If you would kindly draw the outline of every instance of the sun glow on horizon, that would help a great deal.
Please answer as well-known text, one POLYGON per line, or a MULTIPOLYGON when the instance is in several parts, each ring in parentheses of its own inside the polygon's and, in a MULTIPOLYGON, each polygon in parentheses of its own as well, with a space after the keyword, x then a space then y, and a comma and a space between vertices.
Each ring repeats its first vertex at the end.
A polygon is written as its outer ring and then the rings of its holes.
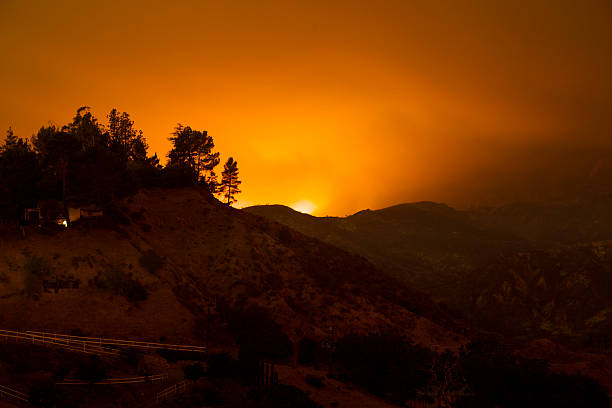
POLYGON ((316 209, 317 207, 315 204, 308 200, 301 200, 291 205, 291 208, 295 210, 296 211, 308 214, 312 214, 316 209))

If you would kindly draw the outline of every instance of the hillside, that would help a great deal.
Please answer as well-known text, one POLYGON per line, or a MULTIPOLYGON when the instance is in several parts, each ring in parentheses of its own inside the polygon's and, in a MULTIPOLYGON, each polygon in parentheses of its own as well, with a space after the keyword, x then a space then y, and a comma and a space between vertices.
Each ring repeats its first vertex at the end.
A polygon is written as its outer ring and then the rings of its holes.
MULTIPOLYGON (((386 275, 362 257, 314 239, 274 221, 223 205, 200 189, 146 189, 109 207, 102 218, 76 221, 71 228, 26 228, 22 234, 4 229, 0 246, 0 329, 21 331, 32 330, 87 336, 178 344, 209 345, 212 353, 228 352, 235 361, 223 360, 223 354, 212 354, 226 363, 225 377, 215 377, 214 365, 207 367, 207 379, 196 383, 192 403, 180 398, 172 406, 199 406, 216 394, 230 406, 240 406, 250 388, 241 377, 250 352, 277 362, 282 385, 265 398, 304 400, 305 408, 314 404, 381 407, 415 398, 413 387, 427 380, 427 387, 436 387, 429 370, 443 358, 429 351, 457 350, 478 334, 423 294, 386 275), (336 346, 340 351, 336 365, 327 348, 336 346)), ((29 344, 10 344, 0 352, 0 379, 17 390, 35 390, 40 379, 71 378, 92 363, 84 357, 29 344)), ((398 224, 406 210, 414 215, 402 224, 405 230, 417 229, 405 239, 417 246, 418 235, 429 231, 421 221, 423 212, 429 213, 429 223, 443 216, 436 228, 485 242, 461 214, 445 206, 422 203, 410 206, 399 206, 377 214, 382 219, 398 224)), ((183 380, 190 361, 173 361, 172 354, 145 354, 134 361, 129 351, 114 364, 106 363, 109 378, 166 373, 176 382, 183 380)), ((63 398, 77 406, 103 407, 121 400, 124 406, 148 406, 150 395, 163 385, 144 385, 127 393, 116 387, 110 393, 83 387, 63 398)), ((599 356, 592 356, 587 365, 579 355, 572 355, 572 360, 540 375, 547 381, 563 381, 555 372, 586 372, 606 384, 607 373, 599 356)), ((363 225, 371 223, 369 232, 384 230, 363 211, 350 220, 363 225)), ((351 231, 351 224, 329 218, 330 231, 351 231)), ((461 246, 462 262, 476 255, 476 244, 461 246)), ((488 299, 499 299, 495 285, 482 288, 488 299)), ((498 244, 505 242, 503 233, 488 233, 487 238, 498 244)), ((438 246, 441 252, 460 241, 450 238, 438 246)), ((430 241, 421 242, 421 250, 434 243, 435 229, 429 230, 430 241)), ((489 302, 491 309, 505 318, 502 307, 489 302)), ((487 372, 488 368, 475 366, 475 372, 487 372)), ((305 216, 306 222, 318 222, 316 218, 305 216)), ((514 359, 505 359, 511 371, 514 359)), ((576 387, 569 394, 583 395, 576 387)))
POLYGON ((174 342, 201 343, 204 337, 203 320, 209 299, 215 301, 213 333, 211 339, 227 344, 227 320, 253 310, 262 311, 294 341, 304 336, 323 337, 332 326, 337 335, 351 331, 394 331, 428 345, 455 348, 464 340, 449 329, 454 323, 426 297, 385 278, 366 260, 302 235, 273 222, 225 206, 194 189, 172 190, 155 189, 142 192, 118 204, 114 212, 95 225, 75 223, 74 228, 46 233, 35 229, 27 230, 25 240, 4 234, 0 248, 0 323, 4 328, 19 330, 31 329, 155 340, 161 337, 174 342), (44 280, 73 278, 81 281, 78 289, 59 289, 58 293, 42 291, 39 298, 24 293, 24 265, 32 256, 43 257, 50 271, 44 280), (143 284, 149 294, 148 299, 135 302, 104 287, 103 282, 112 272, 143 284), (142 267, 148 258, 163 259, 160 269, 142 267))
POLYGON ((442 204, 423 202, 419 203, 404 204, 378 210, 365 210, 344 218, 336 217, 313 217, 282 206, 262 206, 248 207, 246 211, 278 221, 306 234, 363 256, 390 275, 400 279, 416 289, 424 291, 437 300, 450 302, 457 294, 457 285, 463 278, 464 272, 485 264, 499 255, 530 247, 528 243, 512 234, 489 228, 483 228, 473 222, 467 214, 442 204))
POLYGON ((464 306, 477 321, 506 333, 537 335, 560 339, 590 346, 601 347, 612 341, 612 240, 559 248, 515 253, 501 258, 483 268, 471 272, 468 279, 471 283, 472 296, 467 298, 464 306))
POLYGON ((589 343, 607 330, 610 320, 609 312, 612 301, 609 280, 612 267, 607 240, 612 239, 612 196, 603 194, 561 203, 519 204, 495 208, 482 208, 465 211, 459 211, 445 205, 427 202, 399 205, 375 211, 365 210, 344 218, 334 217, 314 217, 280 206, 256 206, 245 210, 278 221, 307 234, 365 257, 387 273, 428 294, 436 300, 445 302, 479 326, 501 331, 508 335, 551 336, 573 342, 589 343))

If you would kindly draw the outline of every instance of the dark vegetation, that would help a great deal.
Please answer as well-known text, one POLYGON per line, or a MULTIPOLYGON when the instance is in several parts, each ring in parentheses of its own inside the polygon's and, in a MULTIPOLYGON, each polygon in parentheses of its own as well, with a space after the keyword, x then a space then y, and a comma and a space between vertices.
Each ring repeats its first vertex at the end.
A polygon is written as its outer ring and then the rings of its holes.
POLYGON ((150 250, 145 251, 142 256, 139 260, 140 265, 152 274, 156 274, 164 265, 164 258, 158 255, 153 249, 148 249, 150 250))
POLYGON ((213 169, 220 163, 219 152, 213 152, 214 146, 213 138, 205 131, 200 131, 178 124, 170 138, 173 146, 168 155, 168 163, 164 168, 156 154, 150 156, 143 132, 134 128, 134 123, 129 114, 113 109, 107 116, 107 124, 100 124, 87 107, 77 109, 76 114, 70 123, 61 127, 53 125, 44 126, 30 138, 18 138, 9 127, 5 141, 0 146, 0 219, 4 224, 16 221, 26 224, 25 209, 41 207, 41 216, 52 223, 61 219, 70 224, 68 208, 92 205, 102 208, 108 208, 115 199, 135 193, 139 189, 159 186, 170 187, 200 186, 212 194, 221 193, 228 204, 234 203, 239 184, 237 162, 231 157, 226 164, 220 183, 213 169))
MULTIPOLYGON (((329 365, 335 375, 362 387, 370 392, 400 405, 409 399, 458 407, 570 407, 609 407, 610 401, 606 389, 591 378, 576 374, 571 375, 550 373, 547 361, 525 359, 515 356, 494 340, 476 340, 471 342, 458 353, 446 352, 438 354, 391 334, 365 336, 349 334, 328 347, 319 347, 313 340, 305 339, 298 343, 298 360, 305 365, 329 365)), ((313 376, 306 381, 316 388, 324 386, 322 379, 313 376)))
POLYGON ((43 288, 43 279, 51 274, 51 270, 49 264, 44 258, 34 255, 30 255, 25 258, 23 267, 24 281, 24 289, 25 295, 36 299, 41 295, 43 288))
POLYGON ((248 307, 229 307, 221 304, 222 313, 227 322, 228 331, 231 333, 239 347, 240 360, 246 364, 260 358, 265 358, 273 360, 281 360, 293 355, 294 347, 287 334, 283 332, 279 324, 272 319, 268 311, 260 307, 252 305, 248 307))
POLYGON ((103 272, 98 274, 93 281, 93 285, 99 288, 109 290, 118 295, 120 295, 133 302, 143 301, 147 299, 149 295, 148 289, 139 281, 133 278, 130 272, 126 273, 121 267, 113 265, 108 265, 104 268, 103 272))
POLYGON ((508 354, 495 341, 472 341, 460 354, 458 374, 464 379, 471 394, 461 398, 457 405, 461 407, 489 407, 493 406, 506 407, 568 407, 609 407, 610 399, 605 388, 591 378, 576 374, 572 375, 551 373, 545 361, 520 359, 508 354))
POLYGON ((431 367, 432 353, 426 348, 409 343, 396 336, 384 334, 364 336, 348 335, 339 340, 336 346, 335 357, 340 369, 340 375, 352 382, 363 387, 374 394, 387 397, 393 401, 399 403, 416 397, 417 391, 426 387, 430 378, 429 368, 431 367))

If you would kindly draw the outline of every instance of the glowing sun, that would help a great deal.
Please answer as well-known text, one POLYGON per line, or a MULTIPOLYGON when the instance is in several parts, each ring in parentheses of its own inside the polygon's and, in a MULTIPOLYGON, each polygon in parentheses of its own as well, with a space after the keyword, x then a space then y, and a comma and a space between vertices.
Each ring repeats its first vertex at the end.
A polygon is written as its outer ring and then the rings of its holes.
POLYGON ((296 211, 308 214, 310 214, 317 208, 315 204, 308 200, 301 200, 290 206, 296 211))

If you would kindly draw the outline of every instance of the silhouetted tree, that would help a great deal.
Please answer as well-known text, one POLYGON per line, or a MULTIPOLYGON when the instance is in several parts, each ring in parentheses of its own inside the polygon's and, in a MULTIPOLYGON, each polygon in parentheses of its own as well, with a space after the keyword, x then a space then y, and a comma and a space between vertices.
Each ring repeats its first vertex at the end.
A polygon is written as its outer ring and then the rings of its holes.
MULTIPOLYGON (((82 149, 81 140, 78 133, 73 133, 65 131, 59 131, 55 126, 51 125, 47 127, 41 127, 33 141, 36 150, 40 155, 42 164, 45 169, 52 172, 61 184, 61 200, 63 204, 66 222, 70 225, 68 213, 67 198, 68 190, 67 183, 68 167, 82 149)), ((63 129, 69 129, 67 126, 63 129)))
POLYGON ((37 191, 36 187, 40 177, 40 173, 36 154, 31 147, 27 140, 16 137, 9 127, 4 144, 0 146, 0 211, 4 219, 21 217, 24 208, 30 206, 35 206, 37 199, 37 191))
POLYGON ((16 135, 14 133, 11 127, 9 126, 6 133, 5 141, 3 146, 3 150, 17 143, 18 139, 16 135))
POLYGON ((90 111, 90 107, 85 106, 78 109, 72 123, 63 127, 61 131, 69 133, 75 137, 79 146, 84 150, 84 149, 93 147, 97 145, 108 145, 108 136, 104 134, 102 129, 97 120, 90 111))
POLYGON ((235 195, 242 191, 237 187, 242 183, 238 178, 238 173, 239 173, 236 161, 231 156, 224 165, 224 169, 222 173, 222 180, 220 186, 220 191, 228 205, 230 205, 236 202, 235 195))
POLYGON ((169 161, 168 166, 182 169, 193 178, 193 182, 203 182, 209 185, 209 190, 214 191, 216 187, 216 176, 213 169, 218 165, 220 160, 218 152, 213 153, 214 143, 213 138, 208 135, 207 131, 200 131, 194 130, 188 126, 178 124, 169 140, 173 143, 173 147, 168 155, 169 161))
POLYGON ((112 109, 108 116, 108 125, 109 143, 112 150, 118 153, 123 161, 132 160, 146 160, 148 146, 141 130, 134 129, 134 123, 129 114, 125 112, 119 113, 116 109, 112 109))

